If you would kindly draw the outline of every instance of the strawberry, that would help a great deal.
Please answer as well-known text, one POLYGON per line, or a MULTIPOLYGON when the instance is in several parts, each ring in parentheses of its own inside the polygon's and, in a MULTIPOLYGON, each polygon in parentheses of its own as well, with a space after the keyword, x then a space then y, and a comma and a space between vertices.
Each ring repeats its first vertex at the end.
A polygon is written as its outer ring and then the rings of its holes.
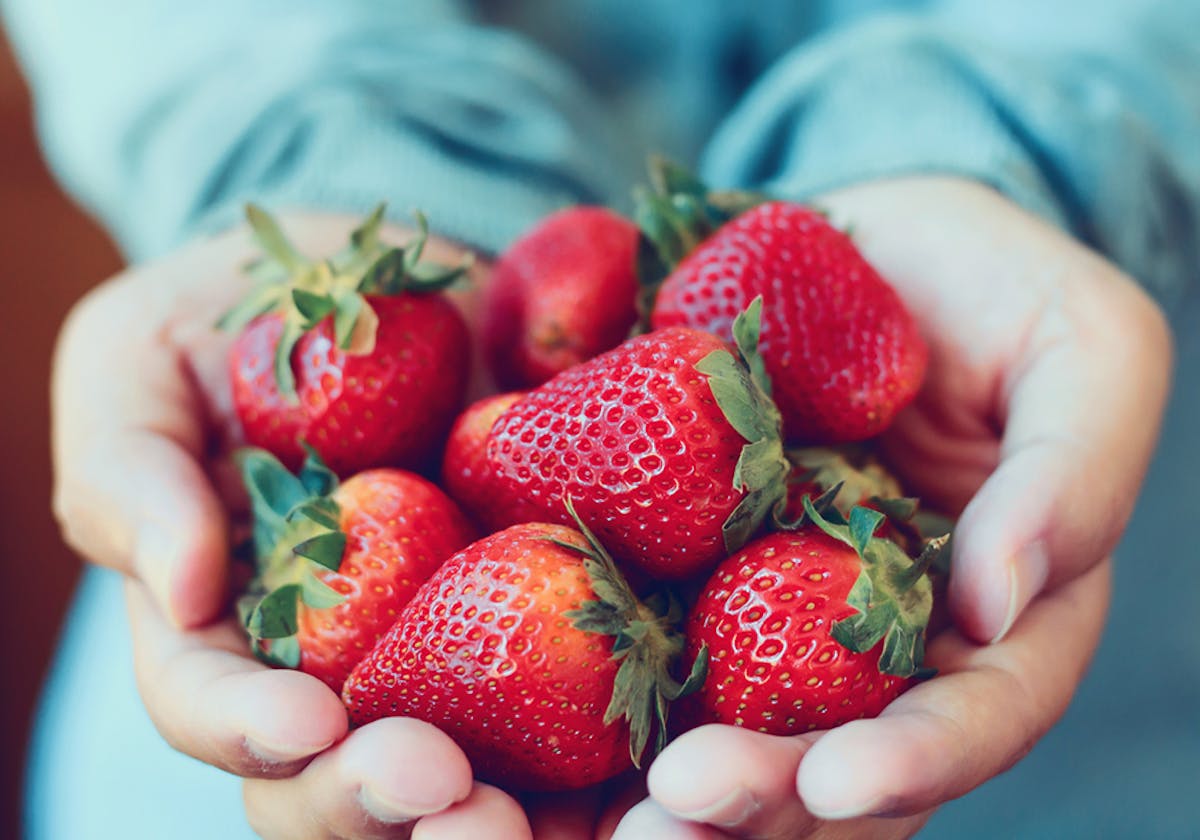
POLYGON ((478 777, 514 790, 565 790, 599 783, 640 762, 652 729, 658 729, 657 750, 665 737, 667 704, 702 682, 706 658, 699 654, 688 679, 681 685, 669 673, 684 643, 665 618, 638 602, 605 551, 588 529, 528 522, 489 536, 453 556, 419 591, 390 630, 347 679, 342 696, 354 724, 361 725, 384 716, 411 716, 439 726, 465 751, 478 777))
POLYGON ((483 331, 486 359, 498 383, 505 388, 529 388, 618 344, 627 337, 638 316, 634 304, 639 284, 635 267, 638 237, 636 224, 602 207, 581 206, 564 209, 548 216, 518 240, 497 260, 485 296, 483 331))
POLYGON ((762 351, 788 439, 816 443, 856 441, 879 435, 917 394, 927 363, 927 349, 912 315, 891 287, 860 254, 850 237, 829 224, 819 211, 793 203, 769 201, 744 209, 751 202, 725 199, 723 205, 698 182, 670 173, 657 177, 659 194, 643 197, 639 218, 658 247, 661 269, 644 278, 653 286, 662 270, 671 270, 656 292, 650 323, 655 329, 685 325, 729 338, 734 317, 755 297, 763 296, 762 351))
POLYGON ((472 512, 493 528, 536 519, 566 523, 562 500, 572 498, 581 515, 620 561, 661 580, 679 580, 704 572, 746 541, 783 500, 788 466, 779 437, 779 420, 756 352, 758 304, 734 327, 738 345, 733 350, 713 335, 681 327, 641 336, 560 375, 516 401, 495 422, 487 444, 487 473, 479 493, 488 503, 472 512))
POLYGON ((932 604, 931 584, 925 573, 946 539, 931 541, 919 561, 914 561, 895 543, 873 536, 883 517, 878 511, 854 507, 846 525, 831 507, 828 520, 805 499, 809 522, 793 532, 777 532, 755 541, 719 566, 704 588, 689 617, 686 628, 689 651, 708 646, 710 675, 688 710, 692 723, 727 723, 777 735, 793 735, 875 715, 926 672, 921 671, 925 632, 932 604))
POLYGON ((320 678, 337 692, 355 664, 368 653, 424 581, 451 555, 474 539, 474 532, 463 514, 443 492, 420 476, 394 469, 377 469, 359 473, 341 484, 313 453, 295 477, 278 460, 264 450, 243 450, 238 459, 254 510, 254 540, 257 574, 238 606, 256 652, 271 663, 299 669, 320 678))
POLYGON ((519 391, 485 397, 469 406, 454 423, 447 440, 442 469, 442 485, 453 499, 469 511, 487 510, 491 500, 487 493, 488 485, 484 478, 487 468, 486 454, 487 440, 495 421, 504 411, 523 396, 519 391))
POLYGON ((250 266, 259 284, 244 301, 222 319, 221 327, 239 332, 230 351, 228 365, 235 409, 247 443, 268 449, 293 469, 303 460, 302 441, 312 445, 335 471, 344 476, 371 466, 419 466, 429 461, 461 403, 469 367, 469 343, 466 326, 454 305, 440 291, 464 271, 419 263, 426 236, 425 220, 418 214, 419 236, 405 248, 388 247, 378 239, 384 211, 382 204, 351 236, 350 248, 328 260, 312 261, 299 254, 272 219, 253 205, 247 211, 252 229, 268 257, 250 266))

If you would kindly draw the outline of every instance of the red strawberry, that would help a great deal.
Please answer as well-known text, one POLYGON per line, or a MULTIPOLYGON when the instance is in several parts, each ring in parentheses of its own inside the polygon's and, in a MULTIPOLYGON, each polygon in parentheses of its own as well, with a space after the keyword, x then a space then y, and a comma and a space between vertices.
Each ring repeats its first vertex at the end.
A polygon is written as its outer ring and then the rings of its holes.
POLYGON ((247 443, 266 448, 294 469, 303 459, 302 441, 312 445, 335 471, 343 476, 373 465, 419 466, 427 463, 461 403, 469 368, 469 339, 463 318, 439 291, 463 271, 419 264, 426 235, 423 217, 419 217, 420 235, 405 249, 388 247, 379 240, 382 206, 351 236, 351 247, 331 259, 315 262, 300 255, 266 213, 251 205, 248 219, 269 258, 251 267, 260 284, 245 301, 223 318, 222 327, 241 330, 228 356, 234 403, 247 443))
POLYGON ((777 736, 830 728, 853 719, 875 716, 921 674, 925 630, 932 602, 930 583, 924 572, 945 541, 934 541, 920 560, 914 562, 895 543, 872 536, 883 515, 865 508, 854 508, 848 526, 827 521, 809 504, 805 505, 813 522, 794 532, 777 532, 755 541, 720 565, 705 587, 687 622, 688 650, 697 651, 706 644, 711 658, 709 678, 688 707, 693 724, 716 722, 752 728, 777 736))
POLYGON ((452 427, 446 445, 442 469, 442 483, 449 495, 467 510, 478 511, 487 509, 491 502, 484 476, 487 470, 486 457, 487 439, 497 418, 523 395, 519 391, 487 397, 472 404, 461 414, 452 427))
POLYGON ((313 455, 295 477, 267 452, 245 449, 238 458, 254 508, 257 575, 239 606, 257 652, 270 662, 300 669, 321 679, 338 692, 354 665, 368 653, 420 586, 451 555, 475 538, 464 515, 437 487, 416 475, 395 469, 377 469, 360 473, 342 483, 313 455))
POLYGON ((755 350, 757 308, 739 322, 737 358, 716 336, 679 327, 642 336, 562 374, 518 400, 497 419, 488 441, 486 487, 479 492, 490 503, 473 512, 493 528, 531 519, 566 522, 562 500, 572 498, 581 516, 620 560, 659 579, 678 580, 703 572, 746 541, 783 499, 788 465, 781 449, 778 415, 768 395, 755 350))
POLYGON ((669 672, 684 643, 666 621, 636 599, 592 534, 557 525, 530 523, 516 526, 475 543, 450 559, 419 591, 392 628, 347 680, 342 696, 355 725, 396 714, 426 720, 444 730, 463 748, 478 776, 516 790, 563 790, 595 784, 626 770, 642 756, 652 727, 664 738, 666 704, 703 680, 704 656, 699 657, 686 684, 675 683, 669 672))
POLYGON ((484 307, 483 332, 488 364, 501 387, 524 388, 538 385, 557 374, 617 345, 628 336, 637 318, 634 302, 639 287, 635 267, 639 231, 634 223, 602 207, 569 207, 545 218, 513 244, 495 264, 484 307))
MULTIPOLYGON (((818 211, 795 204, 771 201, 754 206, 724 224, 686 254, 658 289, 651 319, 652 327, 687 326, 729 338, 734 317, 760 294, 764 299, 761 348, 788 439, 819 443, 863 440, 883 432, 920 389, 928 352, 914 319, 895 292, 860 254, 849 236, 830 225, 818 211)), ((707 225, 665 218, 685 196, 695 203, 714 199, 701 185, 689 182, 659 188, 682 190, 671 205, 658 201, 639 213, 668 268, 692 243, 678 237, 689 224, 702 235, 715 226, 710 216, 707 225)))

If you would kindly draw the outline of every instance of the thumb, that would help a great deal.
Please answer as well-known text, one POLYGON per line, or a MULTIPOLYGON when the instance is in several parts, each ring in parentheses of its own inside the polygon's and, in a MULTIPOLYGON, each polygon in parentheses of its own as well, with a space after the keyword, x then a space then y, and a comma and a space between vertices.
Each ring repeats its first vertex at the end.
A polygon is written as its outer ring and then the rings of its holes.
POLYGON ((165 614, 178 626, 192 627, 212 619, 224 602, 228 561, 226 514, 201 464, 204 443, 203 410, 182 354, 164 330, 137 330, 114 325, 136 324, 146 308, 135 287, 125 282, 89 298, 75 310, 64 329, 56 356, 53 394, 55 482, 54 507, 67 542, 87 559, 139 578, 147 584, 165 614))
POLYGON ((1169 334, 1161 313, 1143 293, 1122 277, 1106 271, 1085 294, 1053 302, 1040 315, 1020 358, 1014 359, 999 414, 1005 423, 999 465, 965 509, 955 532, 950 598, 956 621, 965 634, 979 642, 994 642, 1004 637, 1030 601, 1041 591, 1072 579, 1108 555, 1125 527, 1157 437, 1168 386, 1171 357, 1169 334))

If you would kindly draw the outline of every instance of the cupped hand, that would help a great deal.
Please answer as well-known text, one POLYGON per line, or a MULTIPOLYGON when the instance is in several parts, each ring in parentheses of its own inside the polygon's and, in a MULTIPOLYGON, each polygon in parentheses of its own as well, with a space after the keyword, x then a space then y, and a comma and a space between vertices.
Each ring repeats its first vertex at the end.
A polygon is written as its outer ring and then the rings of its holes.
MULTIPOLYGON (((69 543, 86 558, 124 573, 139 690, 152 720, 169 743, 186 754, 245 778, 246 812, 254 829, 266 838, 385 837, 401 836, 478 837, 497 829, 516 839, 530 830, 519 803, 494 788, 474 783, 467 759, 446 735, 420 721, 382 720, 350 733, 341 700, 320 681, 299 672, 272 670, 250 658, 247 641, 228 612, 230 513, 244 506, 227 454, 236 440, 226 379, 226 355, 231 338, 213 330, 217 317, 248 288, 238 268, 256 253, 245 229, 192 244, 159 261, 129 270, 99 287, 75 308, 61 334, 54 374, 55 507, 69 543)), ((296 241, 314 255, 338 250, 356 220, 346 216, 292 215, 283 222, 296 241)), ((461 254, 446 243, 431 242, 428 252, 434 259, 455 262, 461 254)), ((408 234, 393 228, 388 237, 405 242, 408 234)), ((471 294, 460 297, 470 317, 471 294)))
POLYGON ((685 735, 669 747, 649 772, 649 798, 627 814, 616 837, 707 838, 902 837, 914 834, 938 805, 977 787, 1021 758, 1064 712, 1098 643, 1108 598, 1109 555, 1127 522, 1157 437, 1170 377, 1171 347, 1164 316, 1136 283, 1102 258, 985 187, 955 178, 923 177, 864 183, 819 200, 900 293, 917 317, 930 346, 930 364, 924 389, 882 440, 883 452, 910 491, 941 510, 960 516, 954 536, 949 602, 956 626, 930 643, 929 660, 941 673, 896 700, 880 717, 797 738, 778 738, 712 725, 685 735))

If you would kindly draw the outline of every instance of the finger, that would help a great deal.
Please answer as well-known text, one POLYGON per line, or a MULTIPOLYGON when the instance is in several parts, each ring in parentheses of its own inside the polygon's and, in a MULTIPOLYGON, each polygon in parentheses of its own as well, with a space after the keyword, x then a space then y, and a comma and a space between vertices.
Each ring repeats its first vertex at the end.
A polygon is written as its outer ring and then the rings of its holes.
POLYGON ((347 717, 339 698, 317 679, 297 671, 272 670, 248 657, 246 641, 232 621, 197 631, 181 631, 169 625, 142 583, 130 580, 125 587, 138 688, 150 716, 160 733, 175 749, 240 776, 278 777, 296 773, 310 758, 346 735, 347 717))
POLYGON ((532 840, 533 834, 523 809, 514 799, 495 787, 477 782, 466 798, 452 807, 422 819, 417 823, 411 840, 477 840, 484 837, 504 838, 508 840, 532 840))
POLYGON ((668 813, 681 820, 710 825, 740 837, 775 837, 809 830, 815 821, 801 803, 796 790, 796 774, 802 758, 811 745, 812 739, 805 736, 793 738, 771 736, 745 729, 721 725, 709 725, 687 732, 669 746, 649 769, 648 786, 651 796, 668 813))
POLYGON ((201 465, 205 441, 204 414, 181 350, 172 342, 167 328, 150 329, 163 315, 160 304, 141 298, 143 284, 131 278, 88 298, 70 317, 56 356, 53 396, 54 406, 55 508, 69 543, 88 559, 143 578, 173 623, 194 627, 214 617, 224 596, 227 555, 225 515, 201 465))
MULTIPOLYGON (((353 731, 344 741, 316 758, 300 773, 288 779, 247 779, 243 791, 248 820, 257 833, 268 840, 324 840, 328 838, 403 838, 422 816, 439 812, 461 801, 465 804, 472 792, 471 770, 464 755, 447 736, 429 724, 412 719, 384 718, 353 731)), ((496 815, 481 807, 483 817, 496 815)))
POLYGON ((1000 414, 1005 428, 998 467, 967 506, 956 530, 950 599, 957 623, 970 638, 983 642, 1001 639, 1028 603, 1043 589, 1071 579, 1109 553, 1125 526, 1153 448, 1168 387, 1170 352, 1168 332, 1159 311, 1140 291, 1097 261, 1096 273, 1080 279, 1093 287, 1065 290, 1071 303, 1053 299, 1044 309, 1022 355, 1012 363, 1000 414))
POLYGON ((701 824, 687 822, 674 816, 653 799, 646 799, 630 809, 621 820, 612 836, 612 840, 643 840, 648 837, 657 840, 723 840, 726 836, 718 830, 701 824))
POLYGON ((865 815, 904 815, 918 813, 963 794, 1015 764, 1062 715, 1099 640, 1108 598, 1110 565, 1107 560, 1075 580, 1036 600, 1003 643, 984 648, 976 647, 951 630, 930 645, 929 662, 943 672, 900 696, 876 719, 854 721, 826 733, 804 756, 798 774, 798 790, 809 811, 825 819, 844 819, 865 815))

